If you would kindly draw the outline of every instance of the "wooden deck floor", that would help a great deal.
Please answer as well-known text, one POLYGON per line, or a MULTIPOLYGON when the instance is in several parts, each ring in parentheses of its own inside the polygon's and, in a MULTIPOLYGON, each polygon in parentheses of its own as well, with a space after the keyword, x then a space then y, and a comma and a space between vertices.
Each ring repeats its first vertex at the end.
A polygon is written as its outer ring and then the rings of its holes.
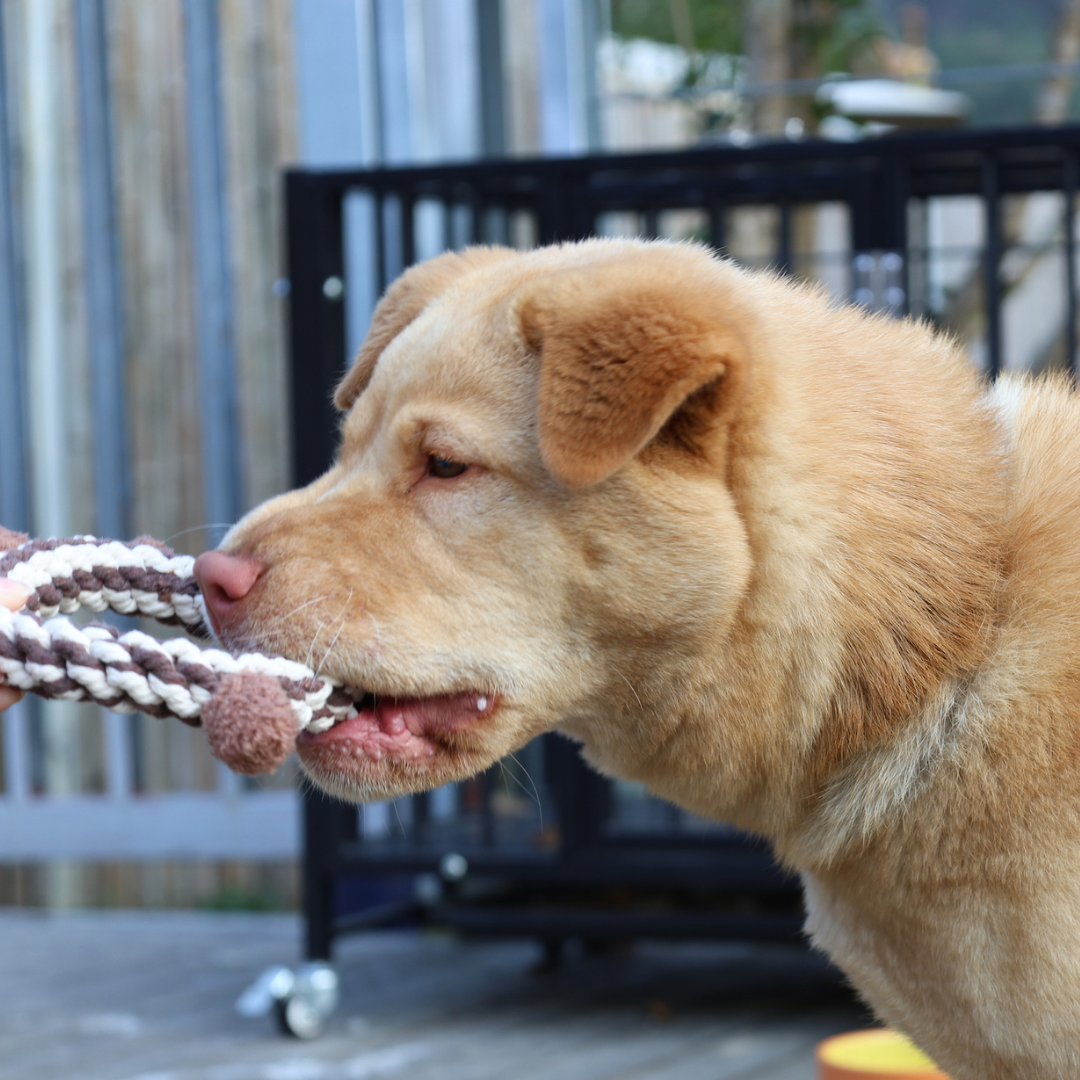
POLYGON ((820 960, 779 949, 701 944, 639 945, 625 955, 602 958, 572 957, 552 975, 530 975, 538 950, 529 943, 466 943, 401 931, 343 940, 336 955, 343 982, 343 1001, 322 1039, 305 1044, 276 1035, 268 1021, 243 1020, 232 1009, 237 994, 264 966, 298 959, 299 922, 294 917, 187 913, 83 913, 52 915, 0 913, 0 1076, 15 1080, 375 1080, 813 1080, 812 1047, 827 1034, 863 1025, 868 1020, 820 960))

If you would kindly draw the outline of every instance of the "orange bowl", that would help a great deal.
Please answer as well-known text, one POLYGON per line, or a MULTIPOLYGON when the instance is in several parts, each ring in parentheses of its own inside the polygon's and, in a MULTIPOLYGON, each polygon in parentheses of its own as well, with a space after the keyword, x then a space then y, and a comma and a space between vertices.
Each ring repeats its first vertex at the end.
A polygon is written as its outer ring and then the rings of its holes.
POLYGON ((816 1055, 820 1080, 950 1080, 934 1064, 903 1035, 888 1029, 873 1029, 834 1036, 819 1044, 816 1055))

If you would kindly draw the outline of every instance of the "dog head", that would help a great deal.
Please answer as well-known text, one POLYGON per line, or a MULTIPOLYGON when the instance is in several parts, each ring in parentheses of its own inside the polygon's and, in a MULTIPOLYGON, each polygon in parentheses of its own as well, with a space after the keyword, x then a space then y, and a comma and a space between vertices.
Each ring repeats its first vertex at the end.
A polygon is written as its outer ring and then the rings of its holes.
POLYGON ((484 247, 441 257, 410 270, 390 288, 375 313, 367 341, 334 398, 344 415, 338 460, 322 479, 256 508, 232 530, 221 547, 243 580, 235 587, 204 583, 217 630, 227 645, 289 655, 347 684, 364 700, 359 716, 298 742, 301 762, 320 786, 360 801, 429 788, 476 773, 544 731, 561 728, 591 744, 621 743, 624 772, 665 744, 677 719, 667 704, 673 687, 694 680, 701 657, 721 641, 750 577, 748 542, 725 477, 733 429, 750 372, 749 346, 740 333, 732 282, 741 272, 693 246, 595 241, 526 253, 484 247), (607 724, 622 732, 614 741, 598 734, 607 724))

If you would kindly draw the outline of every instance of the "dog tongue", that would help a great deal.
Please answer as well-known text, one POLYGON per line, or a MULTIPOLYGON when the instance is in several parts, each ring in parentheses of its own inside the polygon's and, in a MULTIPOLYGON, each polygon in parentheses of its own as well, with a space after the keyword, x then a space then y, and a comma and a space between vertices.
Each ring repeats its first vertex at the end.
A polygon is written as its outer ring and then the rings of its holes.
POLYGON ((310 749, 343 746, 359 752, 375 762, 385 758, 402 761, 414 761, 433 756, 438 751, 433 737, 463 728, 490 712, 495 704, 493 697, 475 693, 460 693, 422 698, 381 698, 355 715, 318 734, 306 732, 301 735, 301 745, 310 749))
POLYGON ((425 736, 462 727, 488 709, 488 698, 473 693, 461 693, 427 698, 397 699, 380 699, 371 711, 381 731, 390 735, 402 735, 407 732, 414 736, 425 736))

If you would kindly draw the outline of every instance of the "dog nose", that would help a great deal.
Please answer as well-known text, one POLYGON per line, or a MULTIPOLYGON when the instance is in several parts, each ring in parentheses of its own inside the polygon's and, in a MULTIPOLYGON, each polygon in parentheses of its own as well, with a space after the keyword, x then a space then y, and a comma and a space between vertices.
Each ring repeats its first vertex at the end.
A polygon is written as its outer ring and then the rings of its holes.
POLYGON ((264 568, 253 559, 213 550, 202 553, 195 561, 194 574, 198 582, 215 629, 221 634, 240 602, 249 593, 264 568))

